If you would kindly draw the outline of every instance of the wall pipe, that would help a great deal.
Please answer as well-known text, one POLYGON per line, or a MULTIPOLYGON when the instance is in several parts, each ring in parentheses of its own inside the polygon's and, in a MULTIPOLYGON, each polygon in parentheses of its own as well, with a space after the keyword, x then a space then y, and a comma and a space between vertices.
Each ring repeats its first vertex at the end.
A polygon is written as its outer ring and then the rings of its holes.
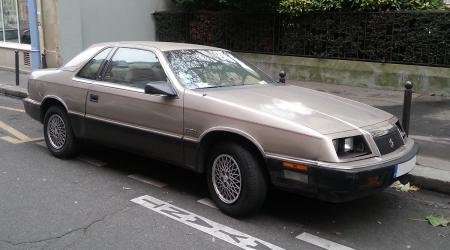
POLYGON ((41 57, 40 48, 39 27, 37 11, 37 5, 36 0, 28 0, 28 8, 29 26, 30 30, 31 46, 31 60, 32 70, 40 69, 41 67, 41 57))

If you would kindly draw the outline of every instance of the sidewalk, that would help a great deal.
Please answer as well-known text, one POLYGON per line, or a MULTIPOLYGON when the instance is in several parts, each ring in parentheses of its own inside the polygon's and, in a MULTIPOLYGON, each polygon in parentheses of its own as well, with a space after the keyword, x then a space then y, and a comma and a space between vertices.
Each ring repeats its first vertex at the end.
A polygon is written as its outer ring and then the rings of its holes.
POLYGON ((16 72, 0 70, 0 94, 19 97, 24 99, 27 95, 28 80, 29 76, 28 74, 22 74, 24 73, 19 74, 19 86, 16 86, 15 73, 16 72))
MULTIPOLYGON (((417 166, 412 173, 415 184, 424 188, 444 192, 450 194, 450 97, 422 95, 414 94, 411 117, 410 135, 421 147, 417 160, 417 166)), ((312 82, 289 81, 289 83, 337 95, 365 103, 376 107, 391 113, 395 115, 401 119, 403 99, 403 91, 398 91, 386 90, 331 84, 312 82)), ((20 74, 20 86, 15 86, 15 77, 14 72, 0 71, 0 94, 4 94, 24 98, 27 94, 27 90, 28 74, 20 74)))

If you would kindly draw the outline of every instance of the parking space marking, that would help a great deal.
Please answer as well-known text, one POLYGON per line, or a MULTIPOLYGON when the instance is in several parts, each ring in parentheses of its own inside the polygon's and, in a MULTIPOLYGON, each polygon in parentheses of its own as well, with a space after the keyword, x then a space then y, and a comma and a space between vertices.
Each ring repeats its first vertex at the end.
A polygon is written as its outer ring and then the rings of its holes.
POLYGON ((81 161, 90 165, 92 165, 98 167, 102 167, 108 164, 104 162, 88 156, 83 155, 76 158, 81 161))
POLYGON ((46 142, 44 141, 39 141, 41 142, 36 142, 36 144, 45 148, 47 148, 46 142))
POLYGON ((332 241, 327 240, 311 234, 305 232, 295 237, 298 239, 309 243, 325 249, 332 250, 355 250, 353 249, 334 242, 332 241))
POLYGON ((0 122, 0 129, 1 129, 7 132, 13 136, 15 137, 7 136, 0 137, 0 139, 9 142, 13 144, 19 144, 36 141, 43 140, 43 138, 31 138, 19 131, 12 127, 1 121, 0 122))
POLYGON ((253 250, 258 249, 278 249, 276 250, 284 249, 275 245, 244 233, 224 225, 218 223, 168 203, 148 195, 145 195, 131 200, 133 202, 160 214, 191 227, 227 242, 243 249, 253 250))
POLYGON ((11 111, 19 112, 21 113, 25 113, 25 110, 21 109, 18 109, 4 106, 0 106, 0 109, 11 111))
POLYGON ((217 207, 211 199, 207 198, 204 198, 197 201, 197 202, 204 205, 208 206, 212 208, 218 209, 217 207))
POLYGON ((135 175, 128 175, 129 178, 142 182, 148 184, 152 185, 159 188, 163 188, 163 187, 167 186, 167 183, 162 182, 158 180, 152 179, 148 177, 143 176, 138 174, 133 174, 135 175))

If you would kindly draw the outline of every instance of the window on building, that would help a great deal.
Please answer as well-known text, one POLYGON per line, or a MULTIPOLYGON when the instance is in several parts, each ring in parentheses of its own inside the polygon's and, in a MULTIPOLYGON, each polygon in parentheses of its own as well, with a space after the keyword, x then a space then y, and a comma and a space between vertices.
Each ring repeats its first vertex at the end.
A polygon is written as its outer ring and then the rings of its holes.
POLYGON ((30 39, 29 22, 28 15, 27 0, 0 0, 0 42, 20 43, 25 44, 30 44, 30 39))

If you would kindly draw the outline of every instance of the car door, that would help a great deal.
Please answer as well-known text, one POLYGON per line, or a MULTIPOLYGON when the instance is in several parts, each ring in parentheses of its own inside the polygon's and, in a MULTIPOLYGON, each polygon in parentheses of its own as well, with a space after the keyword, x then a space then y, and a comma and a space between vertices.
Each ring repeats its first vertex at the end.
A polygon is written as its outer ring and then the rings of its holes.
POLYGON ((145 94, 144 88, 147 83, 166 81, 166 84, 170 84, 155 52, 148 50, 129 48, 118 48, 105 68, 102 78, 92 84, 88 91, 86 106, 86 131, 88 137, 111 145, 125 148, 134 152, 147 155, 177 164, 183 165, 183 146, 182 142, 183 124, 183 95, 173 97, 145 94))

